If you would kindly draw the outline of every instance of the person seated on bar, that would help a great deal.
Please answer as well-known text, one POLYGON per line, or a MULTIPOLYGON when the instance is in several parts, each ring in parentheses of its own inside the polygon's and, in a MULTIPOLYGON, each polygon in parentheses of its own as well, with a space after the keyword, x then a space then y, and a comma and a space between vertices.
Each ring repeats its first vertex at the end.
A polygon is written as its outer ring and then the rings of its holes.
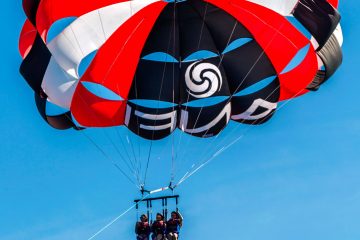
POLYGON ((165 235, 166 228, 166 224, 164 221, 164 217, 162 214, 158 213, 156 215, 156 219, 152 225, 151 230, 152 228, 152 234, 153 232, 152 239, 155 240, 166 240, 165 235))
POLYGON ((180 213, 178 212, 173 211, 171 214, 171 218, 166 222, 166 235, 168 240, 178 240, 180 231, 181 226, 182 228, 183 219, 180 213))
POLYGON ((137 240, 147 240, 151 239, 149 238, 151 231, 151 230, 147 215, 143 214, 140 218, 140 221, 136 223, 135 230, 135 232, 137 236, 137 240))

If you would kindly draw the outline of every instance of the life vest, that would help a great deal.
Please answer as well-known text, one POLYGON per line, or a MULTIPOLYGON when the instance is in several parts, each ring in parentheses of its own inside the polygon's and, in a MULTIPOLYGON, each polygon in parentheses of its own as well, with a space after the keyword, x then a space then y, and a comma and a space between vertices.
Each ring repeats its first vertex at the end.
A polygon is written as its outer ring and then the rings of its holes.
POLYGON ((138 222, 137 229, 136 228, 136 233, 139 235, 149 235, 150 233, 150 226, 148 222, 138 222))
POLYGON ((166 226, 166 232, 169 233, 179 233, 180 229, 180 220, 178 219, 169 219, 171 220, 167 221, 166 226))
POLYGON ((164 221, 155 221, 152 225, 152 230, 155 235, 162 234, 164 234, 166 229, 166 227, 164 221))

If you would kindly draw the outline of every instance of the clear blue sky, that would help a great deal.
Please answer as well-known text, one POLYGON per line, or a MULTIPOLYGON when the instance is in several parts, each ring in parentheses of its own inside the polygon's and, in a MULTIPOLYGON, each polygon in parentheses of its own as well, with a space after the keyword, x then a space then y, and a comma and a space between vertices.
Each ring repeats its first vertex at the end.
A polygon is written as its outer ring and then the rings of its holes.
MULTIPOLYGON (((358 75, 359 66, 360 38, 359 4, 357 0, 341 1, 342 22, 345 37, 344 52, 344 64, 332 79, 318 92, 296 99, 280 110, 270 123, 253 129, 239 142, 180 187, 181 209, 185 217, 182 239, 305 240, 321 239, 334 240, 360 240, 360 112, 359 95, 360 83, 358 75)), ((96 231, 127 208, 138 194, 136 190, 89 142, 83 135, 73 131, 62 132, 51 129, 45 124, 38 114, 33 101, 33 94, 17 71, 21 62, 17 47, 19 33, 24 20, 20 0, 3 2, 1 27, 0 102, 2 112, 0 121, 0 240, 86 240, 96 231)), ((133 239, 133 225, 136 213, 132 211, 96 238, 100 240, 133 239)), ((88 131, 89 136, 93 137, 112 157, 117 155, 101 131, 88 131)), ((152 164, 149 178, 155 186, 164 176, 165 170, 152 164)), ((197 153, 194 149, 199 143, 194 140, 189 140, 190 155, 183 155, 191 161, 197 153)), ((228 142, 241 134, 247 128, 242 126, 229 136, 228 142)), ((160 154, 160 159, 152 159, 159 164, 169 161, 164 154, 160 154)))

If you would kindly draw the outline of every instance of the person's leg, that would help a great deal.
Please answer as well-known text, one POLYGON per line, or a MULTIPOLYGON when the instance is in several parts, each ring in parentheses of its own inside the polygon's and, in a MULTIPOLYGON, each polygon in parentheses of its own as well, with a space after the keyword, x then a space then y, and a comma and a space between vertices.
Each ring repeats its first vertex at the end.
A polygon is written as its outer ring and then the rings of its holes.
POLYGON ((140 235, 139 238, 139 240, 149 240, 148 236, 146 235, 140 235))
POLYGON ((173 238, 173 234, 172 233, 168 233, 167 236, 167 240, 172 240, 173 238))

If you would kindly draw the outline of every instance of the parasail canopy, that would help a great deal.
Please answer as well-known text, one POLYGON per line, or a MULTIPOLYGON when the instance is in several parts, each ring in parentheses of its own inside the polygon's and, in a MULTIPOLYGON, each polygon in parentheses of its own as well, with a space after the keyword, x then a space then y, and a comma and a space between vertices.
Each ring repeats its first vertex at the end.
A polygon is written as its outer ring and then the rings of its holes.
POLYGON ((342 38, 337 1, 313 0, 270 1, 266 0, 191 0, 185 1, 135 0, 131 1, 111 0, 24 0, 23 5, 27 18, 20 39, 20 51, 24 59, 20 71, 34 92, 37 106, 44 119, 52 126, 59 129, 90 127, 107 127, 124 125, 134 133, 144 138, 153 140, 165 138, 177 129, 197 137, 209 137, 219 134, 231 120, 247 124, 258 124, 266 122, 276 111, 278 102, 304 94, 311 90, 316 90, 336 71, 342 60, 341 48, 342 38), (64 109, 60 114, 49 114, 47 108, 50 103, 64 109))

